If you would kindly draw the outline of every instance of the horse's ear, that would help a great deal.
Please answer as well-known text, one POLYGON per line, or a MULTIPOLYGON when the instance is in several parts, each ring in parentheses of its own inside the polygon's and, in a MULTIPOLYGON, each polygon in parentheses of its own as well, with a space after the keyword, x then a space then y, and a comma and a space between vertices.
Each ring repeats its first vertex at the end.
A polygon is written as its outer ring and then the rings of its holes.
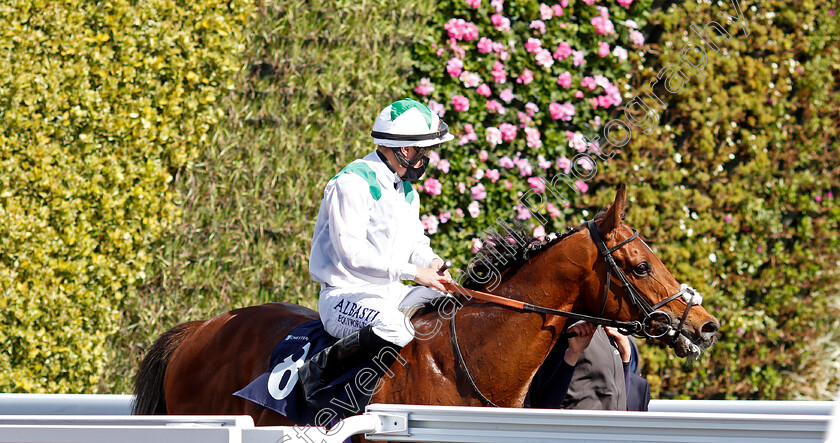
POLYGON ((612 205, 608 209, 599 226, 599 233, 602 237, 606 237, 621 225, 622 220, 625 218, 626 204, 626 189, 624 184, 620 184, 617 189, 615 200, 612 205))

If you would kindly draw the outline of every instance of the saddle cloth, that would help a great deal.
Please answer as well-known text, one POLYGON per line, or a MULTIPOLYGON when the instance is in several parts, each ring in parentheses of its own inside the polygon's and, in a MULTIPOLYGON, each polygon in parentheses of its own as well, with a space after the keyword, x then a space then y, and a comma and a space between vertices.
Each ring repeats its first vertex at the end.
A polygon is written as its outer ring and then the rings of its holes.
POLYGON ((258 377, 245 387, 233 394, 283 415, 300 425, 326 426, 336 421, 362 412, 368 398, 353 381, 357 379, 356 375, 367 367, 373 367, 373 363, 356 367, 336 379, 317 394, 319 404, 331 405, 319 411, 311 408, 306 402, 298 380, 298 368, 318 352, 334 344, 337 340, 325 331, 320 320, 314 320, 299 325, 278 343, 274 349, 270 359, 269 370, 258 377))

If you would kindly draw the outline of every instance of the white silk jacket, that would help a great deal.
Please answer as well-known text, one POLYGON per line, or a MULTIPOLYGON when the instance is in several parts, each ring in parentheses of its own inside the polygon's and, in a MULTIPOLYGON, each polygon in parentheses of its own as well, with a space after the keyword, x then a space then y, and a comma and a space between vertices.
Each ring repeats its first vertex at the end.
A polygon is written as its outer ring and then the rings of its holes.
POLYGON ((418 266, 428 268, 434 258, 439 258, 432 250, 419 218, 419 196, 409 182, 403 180, 384 163, 375 151, 351 163, 329 181, 325 188, 319 211, 313 236, 309 268, 313 280, 335 288, 350 288, 359 286, 384 285, 402 280, 413 280, 418 266))

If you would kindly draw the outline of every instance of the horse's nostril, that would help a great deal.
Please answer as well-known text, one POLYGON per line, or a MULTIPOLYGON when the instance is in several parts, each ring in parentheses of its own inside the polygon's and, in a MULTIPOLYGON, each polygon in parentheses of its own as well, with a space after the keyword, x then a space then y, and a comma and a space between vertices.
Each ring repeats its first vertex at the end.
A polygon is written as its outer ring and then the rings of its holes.
POLYGON ((712 335, 716 334, 719 330, 719 325, 717 322, 713 321, 709 321, 702 326, 701 331, 704 334, 712 335))

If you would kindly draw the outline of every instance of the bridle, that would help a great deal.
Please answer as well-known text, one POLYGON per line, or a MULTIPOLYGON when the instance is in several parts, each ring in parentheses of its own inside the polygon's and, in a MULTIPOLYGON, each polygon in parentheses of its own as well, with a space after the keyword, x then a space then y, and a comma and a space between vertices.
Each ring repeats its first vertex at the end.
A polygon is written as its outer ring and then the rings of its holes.
MULTIPOLYGON (((561 316, 574 320, 582 320, 598 325, 615 327, 625 335, 637 335, 655 339, 669 334, 672 346, 681 334, 688 335, 682 330, 691 307, 702 304, 702 297, 694 288, 682 283, 678 292, 652 305, 640 295, 640 291, 629 280, 624 272, 616 263, 612 254, 638 237, 638 230, 632 229, 633 235, 610 248, 599 234, 594 220, 588 220, 587 225, 591 237, 606 264, 606 273, 604 299, 599 316, 592 316, 538 306, 508 298, 455 286, 458 292, 466 296, 528 312, 533 312, 561 316), (633 305, 638 308, 643 317, 641 321, 621 321, 609 319, 603 317, 610 289, 610 284, 613 273, 618 279, 633 305), (681 297, 687 304, 677 328, 673 328, 671 316, 658 309, 681 297)), ((499 407, 485 396, 476 385, 465 362, 458 343, 455 325, 455 318, 460 306, 456 305, 450 320, 451 338, 456 356, 474 390, 487 405, 499 407)), ((562 337, 573 337, 575 333, 564 333, 562 337)))
POLYGON ((612 254, 638 237, 638 231, 631 228, 634 234, 611 248, 607 247, 605 241, 601 238, 594 220, 589 220, 587 224, 590 234, 606 264, 607 273, 605 281, 605 291, 600 316, 604 314, 613 273, 621 283, 631 302, 642 313, 643 319, 640 326, 640 330, 629 331, 630 333, 639 334, 654 339, 670 334, 671 344, 674 344, 680 334, 685 335, 683 328, 689 312, 692 307, 702 304, 702 296, 693 288, 683 283, 677 293, 663 299, 652 305, 640 295, 640 291, 629 280, 624 272, 616 263, 612 254), (673 329, 671 316, 658 309, 681 297, 687 305, 677 327, 673 329))

